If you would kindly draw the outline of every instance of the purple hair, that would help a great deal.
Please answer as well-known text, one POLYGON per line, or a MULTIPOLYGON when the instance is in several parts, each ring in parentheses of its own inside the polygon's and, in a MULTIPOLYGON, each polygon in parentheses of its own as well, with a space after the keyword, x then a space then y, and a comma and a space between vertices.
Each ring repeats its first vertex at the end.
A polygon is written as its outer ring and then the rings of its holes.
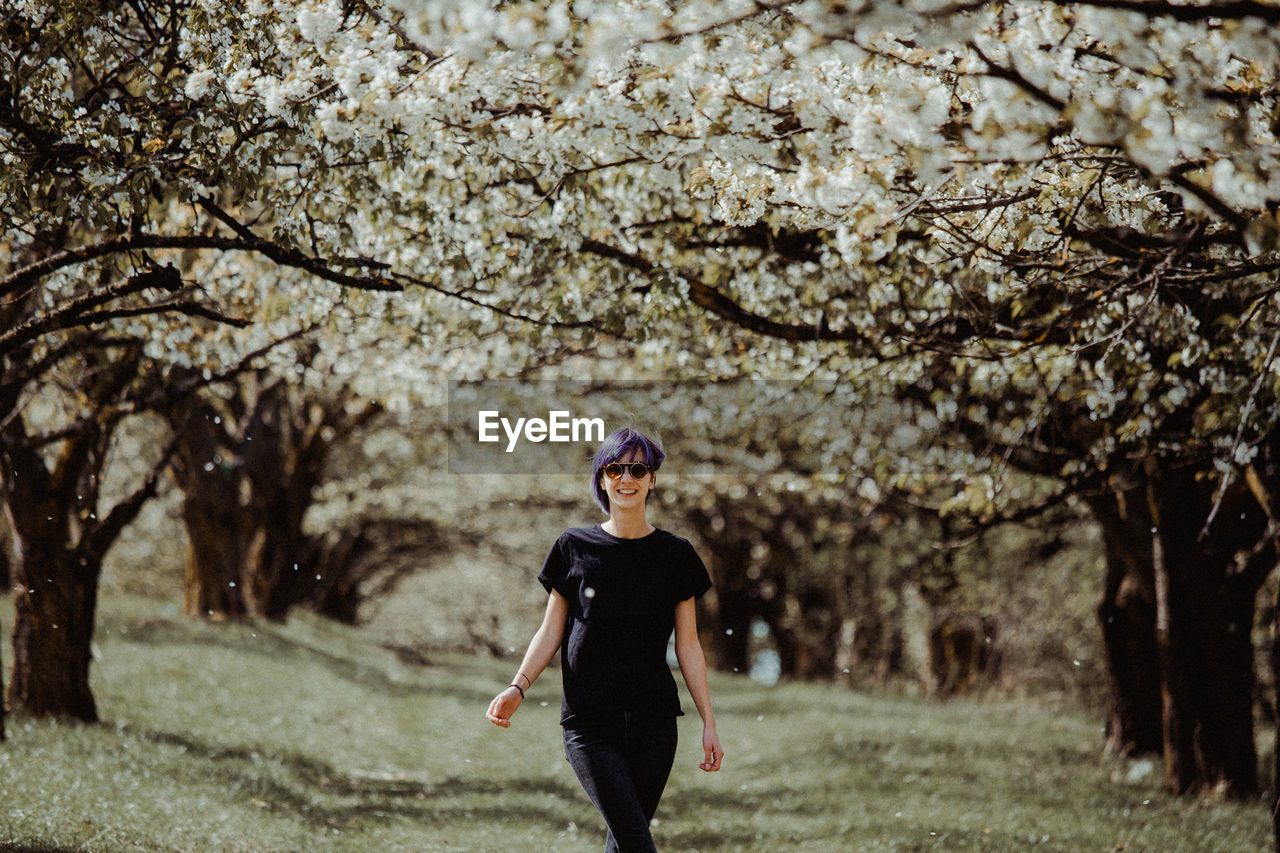
POLYGON ((656 442, 639 432, 630 428, 623 427, 608 435, 599 447, 593 459, 591 481, 592 493, 596 501, 607 514, 609 510, 609 501, 606 493, 600 484, 600 470, 605 465, 628 456, 634 451, 639 451, 641 455, 636 461, 642 461, 655 472, 666 456, 656 442))

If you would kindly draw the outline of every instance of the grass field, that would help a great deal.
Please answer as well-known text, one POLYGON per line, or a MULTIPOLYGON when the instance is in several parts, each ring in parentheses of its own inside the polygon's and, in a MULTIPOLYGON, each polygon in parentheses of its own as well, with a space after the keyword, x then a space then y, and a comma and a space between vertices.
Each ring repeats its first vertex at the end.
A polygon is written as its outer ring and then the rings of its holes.
MULTIPOLYGON (((484 721, 483 708, 512 671, 512 663, 472 657, 444 657, 426 666, 405 664, 360 632, 300 614, 286 626, 192 624, 158 601, 112 596, 102 604, 93 681, 103 725, 77 726, 11 718, 8 743, 0 747, 0 849, 242 851, 598 851, 604 842, 599 820, 563 760, 558 727, 558 673, 548 672, 505 732, 484 721)), ((682 719, 682 744, 654 834, 663 851, 1193 851, 1197 853, 1271 850, 1269 814, 1263 805, 1212 805, 1162 796, 1155 768, 1103 758, 1097 721, 1079 711, 1000 701, 938 703, 811 685, 760 686, 742 678, 714 677, 712 687, 727 757, 718 775, 699 772, 698 723, 694 714, 682 719)))

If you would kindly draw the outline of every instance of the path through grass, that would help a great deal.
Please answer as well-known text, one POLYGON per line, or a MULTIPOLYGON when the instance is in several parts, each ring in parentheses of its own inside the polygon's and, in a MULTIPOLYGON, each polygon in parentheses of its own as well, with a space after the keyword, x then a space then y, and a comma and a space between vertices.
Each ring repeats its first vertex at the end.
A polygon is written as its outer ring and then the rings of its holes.
MULTIPOLYGON (((513 664, 455 656, 425 668, 405 665, 360 632, 299 615, 288 626, 206 625, 186 621, 155 601, 113 598, 103 603, 93 684, 105 724, 87 727, 11 719, 9 743, 0 747, 0 847, 104 851, 597 851, 603 846, 599 822, 563 759, 558 727, 558 673, 547 673, 507 732, 485 723, 483 709, 513 664)), ((1075 711, 1064 713, 1012 703, 932 703, 805 684, 765 688, 740 678, 716 677, 712 690, 728 755, 721 774, 700 773, 696 715, 682 719, 682 744, 655 833, 662 851, 1131 851, 1217 853, 1269 851, 1269 817, 1263 805, 1209 805, 1162 796, 1156 771, 1103 758, 1097 721, 1075 711)))

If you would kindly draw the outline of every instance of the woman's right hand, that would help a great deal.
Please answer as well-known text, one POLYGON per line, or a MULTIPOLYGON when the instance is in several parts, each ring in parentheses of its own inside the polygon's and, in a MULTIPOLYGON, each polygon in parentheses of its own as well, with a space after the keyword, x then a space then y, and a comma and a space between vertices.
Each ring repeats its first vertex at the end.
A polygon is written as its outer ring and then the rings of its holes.
POLYGON ((511 717, 524 699, 516 686, 509 686, 495 697, 490 704, 486 713, 486 718, 494 724, 505 728, 511 726, 511 717))

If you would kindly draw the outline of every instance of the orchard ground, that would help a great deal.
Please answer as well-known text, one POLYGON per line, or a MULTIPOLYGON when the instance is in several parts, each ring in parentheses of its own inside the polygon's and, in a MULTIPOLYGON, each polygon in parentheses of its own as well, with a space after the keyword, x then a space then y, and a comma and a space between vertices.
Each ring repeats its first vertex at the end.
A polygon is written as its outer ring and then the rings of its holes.
MULTIPOLYGON (((104 724, 86 727, 11 717, 8 742, 0 751, 1 847, 8 849, 110 851, 141 850, 596 851, 603 843, 598 819, 563 760, 558 727, 558 676, 553 670, 537 686, 509 731, 486 723, 483 708, 509 674, 511 662, 486 656, 449 654, 411 663, 377 643, 375 634, 298 613, 287 625, 199 623, 182 618, 168 601, 108 592, 101 606, 93 682, 104 724)), ((946 702, 807 684, 760 685, 744 677, 715 675, 711 682, 728 759, 718 775, 699 772, 697 716, 682 719, 680 752, 654 834, 666 851, 992 850, 1099 851, 1269 851, 1270 817, 1263 804, 1217 804, 1163 796, 1156 766, 1104 757, 1096 718, 1068 704, 990 699, 946 702)))

